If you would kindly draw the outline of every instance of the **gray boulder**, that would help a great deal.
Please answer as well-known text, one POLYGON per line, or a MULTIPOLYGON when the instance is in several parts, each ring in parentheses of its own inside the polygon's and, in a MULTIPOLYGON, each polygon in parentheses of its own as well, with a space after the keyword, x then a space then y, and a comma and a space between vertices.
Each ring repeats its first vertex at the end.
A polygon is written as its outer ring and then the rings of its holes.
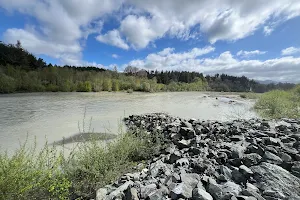
POLYGON ((141 198, 145 199, 146 198, 153 192, 157 190, 157 188, 156 184, 151 184, 141 187, 141 198))
POLYGON ((185 183, 181 183, 179 184, 173 189, 172 190, 170 193, 170 195, 171 199, 175 199, 176 200, 180 198, 189 199, 187 198, 192 198, 192 194, 193 188, 189 185, 185 183))
POLYGON ((106 188, 101 188, 97 190, 96 193, 96 200, 105 200, 108 192, 106 188))
POLYGON ((250 153, 252 154, 248 154, 244 155, 243 160, 242 158, 244 165, 246 165, 248 167, 255 165, 257 165, 261 162, 262 158, 259 154, 255 153, 250 153))
POLYGON ((213 199, 223 200, 227 200, 231 198, 233 196, 238 196, 241 191, 242 191, 241 187, 233 182, 232 182, 229 181, 224 184, 211 183, 211 181, 208 186, 208 192, 215 198, 213 199))
POLYGON ((279 166, 272 164, 264 162, 257 166, 252 166, 251 169, 254 173, 254 176, 253 176, 256 181, 256 185, 260 190, 265 191, 276 191, 279 195, 279 193, 289 197, 289 199, 293 200, 300 199, 300 179, 290 173, 286 170, 279 166))
POLYGON ((150 172, 152 177, 156 177, 162 174, 165 174, 167 176, 171 175, 171 170, 168 165, 164 163, 160 160, 156 161, 156 162, 151 164, 150 167, 150 172))
POLYGON ((207 193, 205 189, 201 188, 195 188, 192 193, 192 199, 195 200, 213 200, 213 198, 208 192, 207 193))

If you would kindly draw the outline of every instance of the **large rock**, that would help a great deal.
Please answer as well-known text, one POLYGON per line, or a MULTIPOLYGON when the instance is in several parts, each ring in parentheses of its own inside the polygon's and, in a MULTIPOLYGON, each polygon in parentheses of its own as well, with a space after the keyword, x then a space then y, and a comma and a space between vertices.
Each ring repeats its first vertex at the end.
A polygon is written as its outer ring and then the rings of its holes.
POLYGON ((180 198, 182 198, 187 199, 192 197, 192 194, 193 188, 189 185, 185 183, 181 183, 177 185, 170 193, 170 195, 171 199, 175 199, 176 200, 180 198))
POLYGON ((192 193, 192 199, 195 200, 213 200, 213 198, 208 192, 207 193, 205 189, 201 188, 195 188, 192 193))
POLYGON ((137 189, 133 188, 128 188, 126 192, 125 193, 125 200, 139 200, 138 193, 137 189))
POLYGON ((279 166, 272 164, 264 162, 257 166, 252 166, 251 169, 252 170, 254 174, 254 178, 256 181, 256 185, 260 190, 265 191, 275 191, 279 194, 284 194, 284 195, 289 197, 289 200, 299 200, 300 198, 300 179, 290 173, 286 170, 279 166))
POLYGON ((141 197, 144 199, 148 197, 151 193, 157 190, 157 188, 156 184, 151 184, 141 187, 141 197))
POLYGON ((259 154, 255 153, 250 153, 252 154, 248 154, 244 155, 243 160, 244 165, 246 165, 248 167, 255 165, 257 165, 261 162, 262 158, 259 154))
POLYGON ((156 177, 162 174, 163 174, 167 176, 171 175, 171 170, 169 166, 161 161, 162 160, 160 160, 156 161, 157 162, 151 164, 150 168, 150 172, 152 177, 156 177))
POLYGON ((125 191, 130 187, 134 185, 134 182, 130 181, 126 182, 115 190, 108 195, 106 199, 109 200, 119 199, 122 198, 120 199, 124 198, 125 194, 124 196, 124 191, 125 191))
POLYGON ((228 200, 233 196, 238 196, 241 191, 242 191, 241 186, 239 186, 239 185, 229 181, 224 184, 211 183, 210 181, 208 188, 208 191, 215 199, 220 200, 228 200))
POLYGON ((96 195, 96 200, 105 200, 106 198, 106 196, 108 192, 106 188, 101 188, 97 190, 96 195))

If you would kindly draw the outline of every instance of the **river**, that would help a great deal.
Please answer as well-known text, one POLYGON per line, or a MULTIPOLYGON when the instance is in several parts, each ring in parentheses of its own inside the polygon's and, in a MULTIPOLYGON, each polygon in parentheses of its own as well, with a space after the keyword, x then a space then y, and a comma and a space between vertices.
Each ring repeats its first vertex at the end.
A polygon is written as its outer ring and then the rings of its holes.
POLYGON ((101 92, 103 93, 34 93, 16 94, 0 95, 0 145, 1 151, 7 150, 12 151, 27 139, 30 144, 36 139, 37 144, 44 144, 46 140, 50 143, 60 140, 64 137, 69 137, 79 132, 79 128, 82 132, 84 113, 85 113, 85 131, 92 130, 90 131, 99 132, 118 133, 118 127, 122 126, 121 118, 133 114, 139 114, 155 112, 165 112, 177 116, 185 118, 194 118, 204 120, 219 120, 224 121, 236 118, 248 118, 257 117, 252 108, 254 103, 253 101, 242 99, 235 95, 216 93, 192 92, 164 93, 134 93, 130 94, 121 92, 115 93, 101 92), (231 102, 232 98, 235 102, 231 102))

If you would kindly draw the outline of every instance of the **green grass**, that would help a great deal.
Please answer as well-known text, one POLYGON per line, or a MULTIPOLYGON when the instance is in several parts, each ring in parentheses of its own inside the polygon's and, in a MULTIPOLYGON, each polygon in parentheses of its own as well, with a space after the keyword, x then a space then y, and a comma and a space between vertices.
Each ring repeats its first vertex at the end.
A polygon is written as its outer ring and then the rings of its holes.
POLYGON ((276 119, 283 118, 299 118, 300 116, 300 87, 299 85, 289 91, 275 90, 265 93, 259 97, 259 98, 255 105, 255 108, 259 114, 263 117, 268 118, 272 118, 276 119))
POLYGON ((149 158, 156 153, 160 147, 160 143, 157 138, 142 132, 138 132, 138 134, 129 133, 123 134, 106 145, 98 141, 85 142, 81 144, 66 157, 54 147, 50 147, 46 144, 44 149, 38 150, 35 148, 29 148, 25 145, 21 146, 11 157, 6 154, 0 154, 0 200, 15 199, 66 199, 73 198, 85 199, 94 197, 96 189, 104 186, 115 181, 120 175, 131 170, 137 163, 149 158))

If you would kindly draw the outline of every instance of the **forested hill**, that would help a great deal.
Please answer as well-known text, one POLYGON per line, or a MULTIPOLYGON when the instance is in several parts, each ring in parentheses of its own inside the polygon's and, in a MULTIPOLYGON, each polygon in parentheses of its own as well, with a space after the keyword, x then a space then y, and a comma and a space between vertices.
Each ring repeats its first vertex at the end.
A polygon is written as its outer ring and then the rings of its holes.
POLYGON ((147 71, 139 69, 133 66, 129 66, 125 68, 124 72, 118 72, 117 69, 110 70, 93 67, 58 66, 46 63, 43 59, 37 58, 32 54, 24 49, 18 40, 17 45, 7 44, 0 42, 0 93, 27 92, 39 92, 50 91, 54 92, 58 91, 67 92, 71 91, 88 92, 92 91, 96 92, 101 91, 117 91, 121 90, 153 92, 158 91, 203 91, 207 90, 212 91, 237 92, 263 92, 275 89, 291 89, 295 84, 284 83, 272 84, 261 84, 244 76, 240 77, 232 76, 224 74, 211 76, 196 72, 178 71, 147 71))

